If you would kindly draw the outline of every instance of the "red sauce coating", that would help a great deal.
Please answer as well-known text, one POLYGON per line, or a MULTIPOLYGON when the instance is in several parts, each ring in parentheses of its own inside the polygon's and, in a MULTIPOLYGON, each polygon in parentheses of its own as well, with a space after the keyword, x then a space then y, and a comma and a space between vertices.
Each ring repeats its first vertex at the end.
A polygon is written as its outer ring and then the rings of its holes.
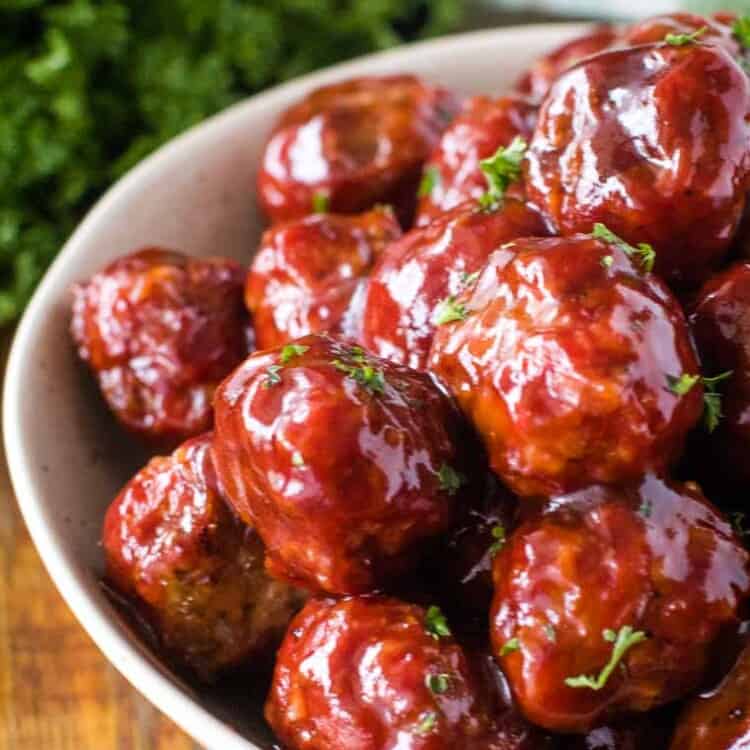
POLYGON ((702 44, 715 44, 722 47, 733 56, 738 56, 741 51, 740 45, 732 34, 731 22, 725 22, 725 19, 711 18, 687 12, 679 12, 651 17, 630 27, 624 34, 624 42, 630 45, 638 45, 663 42, 668 34, 681 35, 688 35, 700 31, 699 39, 702 44))
POLYGON ((125 427, 163 450, 171 450, 183 440, 210 429, 212 422, 212 397, 217 384, 247 355, 247 318, 242 299, 243 269, 233 261, 219 258, 194 259, 177 252, 148 248, 116 260, 85 283, 75 286, 71 330, 81 358, 93 370, 108 406, 125 427))
POLYGON ((102 536, 109 578, 120 591, 140 605, 169 655, 207 680, 225 669, 244 665, 257 658, 266 663, 266 652, 279 642, 289 621, 302 602, 302 596, 290 587, 268 577, 264 569, 264 547, 253 530, 237 520, 226 505, 218 486, 210 452, 211 435, 207 434, 187 441, 170 456, 155 457, 132 478, 107 510, 102 536))
POLYGON ((690 44, 684 46, 654 45, 604 52, 573 67, 556 82, 540 111, 538 124, 525 159, 526 190, 530 200, 537 205, 555 230, 563 235, 591 231, 594 222, 601 222, 630 243, 650 242, 657 253, 656 270, 671 282, 681 286, 693 286, 703 281, 725 256, 741 218, 750 176, 750 83, 747 76, 726 51, 714 45, 690 44))
POLYGON ((677 485, 650 476, 630 489, 595 486, 552 501, 545 512, 521 525, 494 561, 495 598, 491 615, 492 645, 525 718, 553 731, 584 731, 612 716, 630 711, 645 711, 688 694, 699 685, 711 656, 711 647, 722 627, 738 622, 738 606, 750 591, 747 554, 730 527, 694 484, 677 485), (605 630, 618 632, 627 625, 648 636, 628 649, 599 690, 566 685, 566 678, 599 674, 613 655, 614 643, 605 637, 605 630), (517 650, 502 649, 515 637, 517 650))
POLYGON ((750 647, 745 647, 733 668, 717 688, 694 698, 689 702, 678 720, 677 730, 670 746, 671 750, 742 750, 750 745, 750 647))
POLYGON ((466 318, 437 327, 429 365, 452 392, 485 444, 491 467, 519 496, 560 494, 595 482, 614 483, 636 479, 649 469, 664 469, 679 457, 686 434, 702 414, 701 384, 680 396, 670 391, 668 378, 699 372, 682 309, 664 284, 652 274, 647 274, 618 247, 581 235, 567 238, 519 239, 493 254, 474 286, 456 300, 464 309, 466 318))
POLYGON ((376 266, 368 284, 362 322, 362 340, 365 346, 380 356, 419 369, 425 369, 435 329, 435 315, 443 300, 460 292, 466 284, 467 277, 479 271, 486 263, 491 253, 501 245, 518 237, 546 234, 544 225, 538 214, 519 201, 508 199, 500 210, 487 212, 480 210, 474 202, 463 204, 426 226, 413 229, 400 240, 388 247, 376 266))
POLYGON ((535 100, 540 100, 544 98, 552 85, 562 73, 583 59, 600 52, 610 47, 618 40, 619 34, 614 27, 602 24, 594 27, 586 34, 565 43, 540 59, 528 70, 516 84, 517 90, 535 100))
POLYGON ((507 724, 492 717, 493 697, 483 690, 481 682, 462 648, 449 636, 436 637, 427 632, 427 612, 421 607, 383 598, 353 598, 337 601, 312 599, 292 623, 279 653, 265 716, 288 750, 513 750, 535 750, 540 746, 530 743, 530 733, 517 722, 507 724))
POLYGON ((222 482, 237 512, 253 523, 266 544, 273 572, 315 590, 339 594, 368 592, 383 587, 412 567, 425 542, 447 530, 462 499, 457 474, 468 476, 458 411, 428 375, 370 356, 360 348, 322 336, 310 336, 294 342, 304 350, 285 361, 283 348, 252 355, 222 384, 215 399, 216 417, 215 457, 222 482))
POLYGON ((442 88, 429 86, 410 74, 352 79, 320 88, 287 111, 276 126, 264 153, 258 177, 258 193, 262 208, 273 222, 299 218, 312 212, 314 195, 326 195, 332 212, 353 213, 365 210, 379 203, 391 203, 404 224, 408 225, 414 209, 416 191, 422 166, 460 106, 453 94, 442 88))
POLYGON ((252 314, 259 349, 267 349, 312 333, 327 331, 356 338, 359 327, 356 310, 352 309, 352 300, 357 298, 357 290, 386 246, 401 235, 400 227, 391 211, 384 208, 377 208, 369 212, 358 215, 319 214, 276 225, 265 232, 246 280, 245 303, 252 314))
POLYGON ((711 376, 732 370, 732 376, 720 385, 722 417, 716 430, 704 438, 702 446, 709 457, 710 471, 726 483, 736 483, 735 490, 750 485, 750 466, 747 458, 750 453, 750 262, 741 262, 733 265, 710 279, 701 290, 692 308, 690 323, 706 374, 711 376))
POLYGON ((528 98, 514 95, 494 99, 484 96, 473 97, 465 102, 461 112, 443 134, 438 145, 425 165, 424 172, 428 179, 425 185, 430 188, 426 194, 420 195, 416 225, 424 225, 466 201, 479 199, 487 190, 487 182, 480 166, 480 161, 493 155, 499 147, 509 145, 517 135, 528 141, 533 133, 538 109, 528 98))

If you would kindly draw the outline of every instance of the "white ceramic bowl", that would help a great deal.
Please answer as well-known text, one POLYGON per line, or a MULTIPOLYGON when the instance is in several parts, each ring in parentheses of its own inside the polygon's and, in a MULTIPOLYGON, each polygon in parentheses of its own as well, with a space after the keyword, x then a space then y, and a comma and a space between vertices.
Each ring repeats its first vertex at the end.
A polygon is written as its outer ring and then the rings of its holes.
POLYGON ((197 256, 219 254, 249 262, 263 225, 254 202, 255 173, 265 138, 278 115, 314 87, 358 75, 409 72, 466 93, 503 93, 534 58, 582 30, 581 26, 565 24, 477 32, 414 45, 363 58, 300 79, 250 99, 213 118, 162 148, 119 182, 98 203, 65 246, 38 289, 18 329, 7 368, 3 407, 3 431, 12 480, 26 523, 50 575, 78 619, 113 665, 141 692, 202 745, 223 750, 269 750, 274 744, 262 721, 262 695, 195 690, 166 668, 105 597, 99 584, 103 566, 98 535, 106 506, 144 459, 115 424, 76 358, 68 335, 70 287, 121 254, 149 244, 166 245, 197 256))

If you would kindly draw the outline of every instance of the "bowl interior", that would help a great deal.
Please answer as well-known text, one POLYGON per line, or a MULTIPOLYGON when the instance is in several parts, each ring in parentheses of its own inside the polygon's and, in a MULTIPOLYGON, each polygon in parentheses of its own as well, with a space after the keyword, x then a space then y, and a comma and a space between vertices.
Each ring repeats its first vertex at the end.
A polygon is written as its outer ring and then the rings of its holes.
POLYGON ((261 719, 262 695, 254 686, 235 686, 230 690, 198 690, 167 669, 104 595, 99 582, 103 564, 98 535, 105 508, 129 476, 143 463, 145 457, 106 412, 89 376, 77 362, 68 336, 70 288, 117 256, 145 245, 167 245, 194 255, 223 255, 249 262, 263 225, 254 202, 255 170, 267 135, 278 114, 313 87, 354 75, 411 72, 465 93, 503 93, 534 58, 582 30, 582 26, 566 24, 515 28, 462 35, 416 45, 362 59, 309 76, 239 104, 169 144, 126 176, 99 202, 66 245, 37 292, 19 328, 8 365, 4 398, 4 435, 13 484, 32 536, 50 573, 72 610, 110 660, 141 692, 203 745, 228 750, 270 750, 274 744, 261 719))

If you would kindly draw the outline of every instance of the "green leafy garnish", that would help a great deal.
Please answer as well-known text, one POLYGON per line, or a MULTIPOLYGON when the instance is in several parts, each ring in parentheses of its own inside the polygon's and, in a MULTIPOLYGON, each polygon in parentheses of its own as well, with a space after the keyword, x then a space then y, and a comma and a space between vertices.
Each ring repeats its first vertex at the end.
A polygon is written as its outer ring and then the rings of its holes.
POLYGON ((385 391, 385 378, 382 370, 376 368, 368 363, 365 351, 361 347, 355 346, 347 350, 347 355, 353 363, 347 362, 340 359, 332 360, 331 364, 337 369, 345 374, 374 395, 382 395, 385 391))
POLYGON ((419 185, 418 192, 418 198, 426 197, 430 195, 435 187, 440 185, 441 180, 441 176, 439 168, 433 165, 427 167, 425 170, 419 185))
POLYGON ((430 691, 436 694, 444 694, 449 688, 450 675, 443 673, 439 674, 433 675, 428 675, 425 682, 430 691))
POLYGON ((710 432, 714 431, 723 415, 721 407, 721 394, 717 389, 717 385, 731 377, 733 371, 727 371, 716 376, 710 377, 695 375, 683 374, 678 376, 667 375, 667 382, 670 391, 677 395, 686 395, 700 381, 704 387, 704 422, 706 429, 710 432))
POLYGON ((613 265, 614 259, 612 255, 607 255, 602 257, 600 261, 602 266, 608 269, 613 265))
POLYGON ((603 639, 613 644, 612 654, 609 661, 597 676, 591 675, 582 675, 566 678, 565 683, 568 687, 577 688, 586 688, 597 691, 602 689, 606 684, 609 678, 628 650, 647 639, 647 635, 642 631, 635 631, 631 626, 627 625, 620 628, 618 632, 608 629, 603 632, 603 639))
POLYGON ((322 214, 328 212, 330 201, 328 194, 321 192, 315 192, 312 197, 312 208, 314 213, 322 214))
POLYGON ((292 456, 292 462, 293 466, 297 467, 301 467, 305 465, 304 457, 297 451, 295 451, 292 456))
POLYGON ((466 478, 461 474, 455 471, 452 467, 447 464, 443 464, 437 473, 438 478, 441 489, 451 496, 455 495, 462 485, 466 483, 466 478))
POLYGON ((650 518, 652 513, 653 507, 652 501, 648 499, 644 499, 641 503, 638 510, 639 514, 646 518, 650 518))
POLYGON ((450 637, 452 633, 446 619, 441 610, 438 606, 432 605, 427 610, 425 618, 425 629, 427 633, 437 640, 441 637, 450 637))
POLYGON ((433 731, 437 723, 437 716, 435 712, 425 712, 422 716, 417 727, 417 732, 421 735, 426 735, 433 731))
POLYGON ((463 303, 458 303, 453 295, 441 301, 436 311, 435 322, 438 325, 444 325, 452 322, 463 321, 468 317, 468 311, 463 303))
POLYGON ((279 365, 272 365, 266 368, 266 378, 262 384, 262 388, 269 388, 278 384, 281 383, 281 377, 279 373, 283 368, 279 365))
POLYGON ((498 148, 494 155, 480 161, 480 167, 488 184, 488 189, 479 199, 480 207, 486 210, 495 210, 501 205, 508 187, 521 177, 521 166, 527 147, 526 141, 518 135, 508 146, 498 148))
POLYGON ((556 631, 554 627, 551 623, 546 623, 543 628, 545 635, 549 641, 553 643, 557 641, 557 636, 556 631))
POLYGON ((520 642, 517 637, 513 637, 506 642, 502 647, 500 651, 500 657, 503 657, 507 655, 516 651, 520 650, 520 642))
POLYGON ((282 349, 280 359, 282 365, 288 364, 292 359, 305 353, 309 350, 309 346, 294 344, 287 344, 282 349))
POLYGON ((672 46, 684 46, 690 44, 696 43, 703 34, 709 29, 705 26, 689 34, 682 34, 668 33, 664 38, 665 43, 672 46))
MULTIPOLYGON (((647 243, 640 243, 636 246, 631 245, 610 230, 603 223, 595 223, 591 236, 595 239, 601 240, 618 248, 626 254, 630 256, 638 259, 644 271, 651 272, 654 266, 656 255, 651 245, 647 243)), ((605 262, 604 257, 601 262, 607 267, 611 266, 612 262, 605 262)))
POLYGON ((481 271, 476 271, 472 273, 462 272, 460 280, 461 286, 465 288, 474 284, 480 275, 481 271))
POLYGON ((735 20, 732 26, 732 34, 745 49, 750 49, 750 15, 746 15, 740 17, 735 20))
POLYGON ((491 531, 492 536, 495 540, 489 548, 490 555, 494 557, 504 546, 506 542, 506 528, 501 524, 496 524, 491 531))

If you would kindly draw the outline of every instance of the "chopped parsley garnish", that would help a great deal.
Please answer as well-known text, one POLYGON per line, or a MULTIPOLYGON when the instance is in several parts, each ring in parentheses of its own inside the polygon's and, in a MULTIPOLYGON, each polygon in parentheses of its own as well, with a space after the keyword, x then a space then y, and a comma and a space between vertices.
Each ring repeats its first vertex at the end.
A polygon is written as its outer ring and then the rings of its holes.
POLYGON ((507 655, 516 651, 520 650, 520 643, 519 638, 515 637, 508 640, 502 647, 500 651, 500 657, 503 657, 507 655))
POLYGON ((554 627, 551 623, 548 623, 543 626, 543 628, 545 635, 550 642, 555 643, 557 639, 556 631, 554 627))
POLYGON ((433 731, 437 723, 437 716, 435 712, 426 712, 421 717, 416 729, 419 734, 424 735, 428 734, 433 731))
POLYGON ((439 674, 433 675, 428 675, 425 682, 431 692, 437 694, 444 694, 449 688, 450 675, 443 673, 439 674))
POLYGON ((646 518, 650 518, 652 513, 653 507, 652 501, 648 499, 644 499, 638 509, 639 514, 646 518))
POLYGON ((455 495, 462 485, 466 483, 466 478, 461 474, 455 471, 452 467, 447 464, 443 464, 437 473, 438 478, 441 489, 451 496, 455 495))
POLYGON ((732 26, 732 34, 745 49, 750 49, 750 15, 746 15, 740 17, 735 20, 732 26))
POLYGON ((466 272, 462 272, 460 282, 462 287, 465 288, 472 285, 479 277, 481 272, 480 271, 476 271, 470 274, 466 272))
POLYGON ((568 687, 577 688, 587 688, 597 691, 602 689, 606 684, 609 678, 628 650, 647 639, 647 635, 642 631, 635 631, 631 626, 627 625, 620 628, 618 632, 608 629, 603 632, 603 639, 613 644, 612 654, 609 661, 597 676, 591 675, 582 675, 566 678, 565 683, 568 687))
POLYGON ((418 198, 426 197, 430 195, 435 187, 440 185, 441 181, 441 174, 439 168, 433 165, 427 167, 424 172, 418 188, 418 198))
POLYGON ((479 199, 480 207, 485 210, 495 210, 501 205, 508 187, 521 177, 521 166, 527 147, 526 141, 518 135, 508 146, 498 148, 494 155, 480 161, 480 167, 488 184, 488 189, 479 199))
POLYGON ((463 303, 457 303, 455 296, 449 296, 440 303, 437 309, 435 320, 436 325, 444 325, 452 322, 463 321, 468 317, 468 311, 463 303))
POLYGON ((446 619, 441 610, 438 606, 432 605, 427 610, 425 618, 425 629, 427 633, 437 640, 442 637, 450 637, 452 633, 446 619))
POLYGON ((287 344, 282 349, 280 359, 282 365, 286 365, 294 358, 303 354, 309 350, 309 346, 293 344, 287 344))
POLYGON ((614 259, 612 255, 606 255, 601 258, 600 262, 603 267, 608 269, 613 265, 614 259))
POLYGON ((689 34, 679 34, 669 33, 665 35, 664 42, 667 44, 673 46, 684 46, 690 44, 696 43, 703 34, 709 29, 705 26, 689 34))
POLYGON ((714 431, 723 415, 721 408, 721 394, 717 389, 717 385, 731 376, 733 371, 728 371, 709 378, 698 375, 683 374, 678 376, 667 375, 667 381, 669 390, 676 395, 685 395, 700 381, 704 387, 704 424, 709 433, 714 431))
POLYGON ((490 555, 494 557, 504 546, 506 542, 506 532, 505 527, 501 524, 497 524, 492 528, 491 533, 495 541, 492 544, 489 549, 490 555))
POLYGON ((297 467, 301 467, 305 465, 305 461, 301 454, 297 451, 295 451, 292 456, 292 462, 293 466, 297 467))
POLYGON ((330 201, 329 196, 323 192, 315 192, 312 197, 312 206, 313 212, 319 214, 328 212, 330 201))
MULTIPOLYGON (((631 245, 610 230, 603 223, 595 223, 594 228, 591 234, 592 238, 603 241, 618 248, 629 256, 637 258, 645 272, 651 272, 654 266, 656 255, 651 245, 647 243, 640 243, 636 246, 631 245)), ((612 262, 606 262, 602 258, 602 264, 609 268, 612 262)))
POLYGON ((385 390, 385 378, 382 370, 378 369, 367 363, 364 350, 359 347, 352 347, 348 353, 355 364, 351 364, 340 359, 333 359, 331 363, 336 369, 344 373, 358 384, 375 395, 382 395, 385 390))
POLYGON ((266 378, 261 385, 265 388, 269 388, 282 382, 281 381, 280 372, 283 368, 279 365, 270 365, 266 370, 266 378))

